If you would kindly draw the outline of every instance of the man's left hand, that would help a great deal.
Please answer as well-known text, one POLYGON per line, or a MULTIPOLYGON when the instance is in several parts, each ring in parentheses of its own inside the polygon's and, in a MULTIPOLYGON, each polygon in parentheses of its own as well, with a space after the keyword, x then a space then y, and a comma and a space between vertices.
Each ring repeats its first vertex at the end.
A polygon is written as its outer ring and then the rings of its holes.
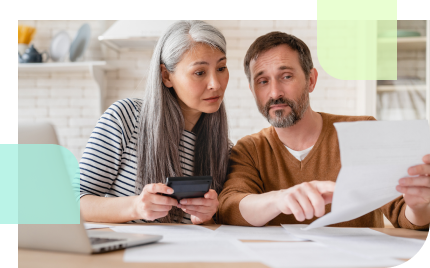
POLYGON ((409 211, 407 207, 406 214, 407 218, 413 223, 417 225, 424 225, 430 223, 430 154, 423 156, 423 164, 411 167, 408 170, 408 174, 415 177, 406 177, 399 180, 399 185, 396 186, 396 190, 401 193, 403 193, 404 199, 409 209, 409 211))

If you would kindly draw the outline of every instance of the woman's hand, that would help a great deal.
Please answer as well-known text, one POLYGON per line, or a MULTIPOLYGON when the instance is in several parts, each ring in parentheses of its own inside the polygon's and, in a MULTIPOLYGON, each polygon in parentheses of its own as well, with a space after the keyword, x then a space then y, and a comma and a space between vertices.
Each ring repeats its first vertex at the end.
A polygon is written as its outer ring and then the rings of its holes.
POLYGON ((191 215, 191 221, 195 224, 201 224, 211 220, 213 216, 217 211, 219 202, 218 201, 218 196, 215 190, 211 189, 204 195, 204 198, 196 198, 182 199, 177 206, 187 213, 191 215))
POLYGON ((165 217, 172 208, 172 206, 177 206, 178 202, 174 198, 163 196, 157 193, 171 194, 173 193, 173 189, 161 183, 155 184, 147 184, 140 195, 136 197, 133 207, 133 213, 132 217, 135 219, 143 219, 147 220, 152 221, 159 218, 165 217))

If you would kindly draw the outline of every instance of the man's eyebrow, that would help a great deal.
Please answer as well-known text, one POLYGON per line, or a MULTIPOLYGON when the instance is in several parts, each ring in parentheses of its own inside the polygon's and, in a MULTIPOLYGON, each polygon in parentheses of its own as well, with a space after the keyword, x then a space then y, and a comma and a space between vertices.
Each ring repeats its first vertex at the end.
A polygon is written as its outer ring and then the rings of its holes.
POLYGON ((263 72, 265 71, 261 71, 259 72, 254 76, 254 80, 255 80, 260 76, 265 73, 263 72))
MULTIPOLYGON (((209 63, 205 61, 196 61, 198 62, 193 62, 195 63, 191 64, 191 66, 200 65, 209 65, 209 63)), ((221 60, 226 60, 226 57, 225 56, 221 58, 217 61, 217 63, 223 61, 221 60)))

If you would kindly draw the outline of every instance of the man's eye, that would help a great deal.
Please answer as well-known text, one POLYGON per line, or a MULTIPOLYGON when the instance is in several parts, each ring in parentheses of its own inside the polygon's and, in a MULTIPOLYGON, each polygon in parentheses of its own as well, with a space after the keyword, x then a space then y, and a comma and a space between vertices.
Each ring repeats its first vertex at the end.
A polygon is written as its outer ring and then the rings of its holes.
POLYGON ((204 74, 204 71, 202 71, 194 73, 198 76, 200 76, 204 74))
POLYGON ((293 76, 284 76, 285 79, 289 79, 293 76))
POLYGON ((266 81, 260 81, 259 84, 266 84, 268 82, 266 81))

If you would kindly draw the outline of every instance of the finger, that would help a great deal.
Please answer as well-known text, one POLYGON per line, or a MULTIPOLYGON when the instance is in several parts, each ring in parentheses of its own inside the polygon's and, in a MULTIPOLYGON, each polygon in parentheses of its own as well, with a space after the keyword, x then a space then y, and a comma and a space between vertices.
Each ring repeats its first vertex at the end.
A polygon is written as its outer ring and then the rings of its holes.
POLYGON ((399 185, 402 186, 415 186, 430 187, 430 177, 425 176, 421 176, 419 177, 406 177, 399 180, 399 185))
POLYGON ((313 184, 305 184, 303 190, 305 191, 308 198, 313 208, 313 209, 315 216, 320 217, 324 215, 325 213, 325 201, 323 197, 312 185, 313 184))
POLYGON ((215 190, 211 189, 204 195, 204 198, 209 199, 217 199, 218 197, 218 196, 215 190))
POLYGON ((408 170, 408 174, 411 175, 421 175, 430 174, 430 164, 421 164, 423 165, 419 165, 411 167, 408 170))
POLYGON ((201 213, 214 213, 217 211, 212 207, 199 206, 187 205, 182 205, 181 208, 184 209, 190 210, 197 211, 201 213))
POLYGON ((144 187, 144 190, 149 193, 155 194, 158 193, 171 194, 175 191, 173 189, 163 184, 159 183, 155 184, 149 184, 144 187))
POLYGON ((309 182, 314 186, 315 186, 319 193, 323 194, 328 193, 334 192, 335 188, 335 182, 329 181, 311 181, 313 182, 309 182))
POLYGON ((214 200, 202 198, 191 198, 187 199, 184 199, 180 200, 180 204, 183 205, 191 205, 208 206, 212 206, 214 200))
POLYGON ((314 216, 314 209, 307 195, 307 191, 309 190, 309 184, 305 183, 299 191, 295 193, 296 200, 297 200, 303 211, 306 219, 312 219, 314 216), (306 188, 307 188, 307 190, 303 189, 306 188))
POLYGON ((302 208, 297 201, 293 195, 292 194, 286 196, 286 200, 287 206, 294 216, 295 216, 296 220, 301 221, 305 220, 305 218, 304 213, 302 208))
POLYGON ((424 187, 409 187, 399 186, 400 185, 396 186, 396 190, 401 193, 414 196, 418 196, 424 198, 429 199, 430 195, 430 188, 424 187))
POLYGON ((197 217, 203 222, 209 220, 213 215, 202 213, 201 212, 188 209, 183 209, 183 211, 193 216, 197 217))
POLYGON ((423 160, 424 163, 429 164, 430 164, 430 154, 428 154, 424 156, 422 160, 423 160))
POLYGON ((152 194, 151 199, 150 198, 151 203, 156 204, 162 205, 177 206, 178 204, 177 200, 173 198, 156 194, 152 194))
POLYGON ((333 197, 333 192, 328 192, 330 193, 326 193, 322 194, 322 198, 324 199, 325 205, 328 204, 332 203, 333 197))

